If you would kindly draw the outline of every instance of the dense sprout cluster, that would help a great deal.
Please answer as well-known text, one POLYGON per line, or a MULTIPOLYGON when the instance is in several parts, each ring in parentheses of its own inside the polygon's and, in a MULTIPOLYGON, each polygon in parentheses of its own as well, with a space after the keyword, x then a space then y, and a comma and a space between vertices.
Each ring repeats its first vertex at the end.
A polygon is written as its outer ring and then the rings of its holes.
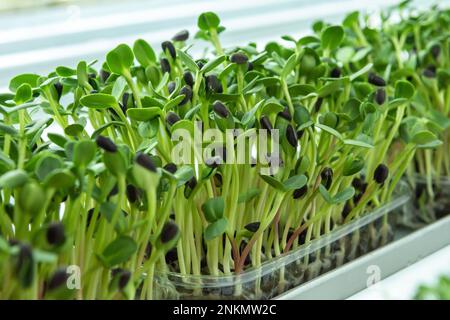
MULTIPOLYGON (((357 12, 348 15, 341 26, 318 22, 314 24, 314 34, 300 39, 284 36, 282 43, 270 42, 261 48, 253 43, 240 47, 223 49, 218 35, 225 30, 216 14, 208 11, 199 17, 196 38, 208 41, 214 49, 197 61, 189 53, 189 33, 183 30, 161 45, 159 54, 144 40, 137 40, 132 47, 122 44, 110 51, 100 68, 96 69, 97 62, 79 62, 76 68, 60 66, 48 75, 21 74, 11 80, 8 93, 0 94, 0 191, 0 298, 77 298, 82 299, 153 298, 159 296, 154 287, 154 279, 170 272, 196 276, 237 274, 312 241, 390 201, 397 184, 408 168, 448 174, 449 166, 448 116, 449 112, 449 11, 432 10, 402 18, 401 22, 392 24, 388 13, 382 16, 382 26, 376 29, 365 25, 357 12), (191 161, 172 158, 176 149, 175 132, 182 128, 194 140, 196 131, 205 132, 212 127, 221 131, 223 140, 204 137, 202 144, 215 146, 206 159, 193 148, 188 149, 191 161), (263 157, 257 140, 246 139, 263 128, 271 138, 277 133, 279 141, 271 140, 263 157), (242 140, 248 145, 247 161, 237 164, 235 150, 242 140), (77 284, 76 273, 63 272, 74 265, 80 276, 77 290, 71 290, 67 283, 77 284), (229 144, 224 137, 230 128, 234 134, 229 144), (272 171, 274 162, 280 167, 272 171)), ((385 238, 390 229, 385 220, 374 236, 385 238)))

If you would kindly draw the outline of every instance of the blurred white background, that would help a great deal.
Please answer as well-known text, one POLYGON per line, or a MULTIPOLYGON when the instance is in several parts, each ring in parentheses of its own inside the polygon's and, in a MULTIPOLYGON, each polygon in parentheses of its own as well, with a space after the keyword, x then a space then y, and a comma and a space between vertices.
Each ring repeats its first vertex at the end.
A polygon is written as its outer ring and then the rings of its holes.
MULTIPOLYGON (((195 35, 197 16, 203 11, 213 11, 218 13, 227 30, 220 36, 225 46, 243 44, 249 41, 260 43, 270 40, 277 40, 284 34, 298 36, 307 32, 315 20, 324 19, 330 22, 338 22, 346 13, 357 9, 372 12, 383 7, 396 4, 397 0, 249 0, 242 1, 224 0, 131 0, 124 1, 112 0, 81 1, 59 0, 0 0, 0 88, 7 86, 8 80, 16 74, 27 72, 47 73, 55 67, 60 65, 75 66, 80 59, 90 61, 96 59, 102 60, 106 52, 120 42, 131 43, 140 36, 148 41, 158 50, 161 42, 171 38, 178 30, 187 29, 195 35), (11 10, 12 6, 23 9, 11 10)), ((427 0, 416 0, 418 6, 431 5, 427 0)))

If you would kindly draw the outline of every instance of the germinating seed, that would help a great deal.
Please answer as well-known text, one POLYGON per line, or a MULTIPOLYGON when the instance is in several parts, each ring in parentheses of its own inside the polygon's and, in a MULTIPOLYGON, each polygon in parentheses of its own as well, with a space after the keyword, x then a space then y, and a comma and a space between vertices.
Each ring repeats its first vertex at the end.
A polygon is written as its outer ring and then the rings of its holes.
POLYGON ((181 102, 178 104, 181 106, 185 104, 191 100, 192 98, 192 90, 190 86, 186 85, 187 86, 183 86, 180 91, 180 95, 184 95, 185 96, 181 102))
POLYGON ((183 78, 184 80, 186 85, 190 86, 191 88, 194 87, 194 80, 191 72, 187 71, 185 73, 184 71, 183 78))
POLYGON ((214 112, 223 118, 228 118, 229 114, 229 112, 225 105, 221 102, 219 101, 215 101, 213 105, 214 112))
POLYGON ((175 41, 184 41, 188 40, 189 36, 189 31, 187 30, 181 30, 173 36, 172 40, 175 41))
POLYGON ((135 160, 136 163, 150 171, 155 172, 156 172, 156 167, 150 156, 149 156, 141 152, 137 154, 135 160))
POLYGON ((369 73, 368 80, 368 82, 376 86, 378 86, 382 87, 386 86, 386 83, 384 79, 378 75, 377 75, 374 73, 369 73))
POLYGON ((230 60, 233 63, 240 64, 238 65, 245 64, 248 62, 248 57, 243 53, 239 52, 231 55, 230 60))
POLYGON ((173 59, 176 59, 176 50, 172 42, 168 41, 164 41, 161 45, 164 52, 168 52, 173 59))
POLYGON ((176 223, 172 221, 167 221, 169 222, 166 222, 161 233, 161 241, 162 243, 166 243, 174 239, 179 232, 179 229, 176 223))
POLYGON ((174 125, 177 122, 181 120, 179 116, 175 113, 173 112, 169 112, 166 117, 166 121, 169 125, 170 126, 174 125))
POLYGON ((50 224, 47 230, 46 237, 48 243, 53 246, 58 246, 64 243, 66 239, 64 227, 65 226, 61 223, 58 222, 50 224))
POLYGON ((173 174, 177 171, 177 167, 176 164, 172 163, 169 163, 164 166, 164 168, 165 170, 173 174))
POLYGON ((160 61, 160 62, 162 73, 170 73, 171 71, 171 67, 169 62, 166 58, 162 58, 160 61))
POLYGON ((113 141, 110 138, 100 135, 96 138, 96 142, 98 146, 99 147, 108 152, 110 152, 114 153, 117 151, 117 147, 113 141))
POLYGON ((387 166, 383 164, 379 164, 376 169, 374 173, 374 180, 379 184, 383 184, 387 178, 389 174, 389 170, 387 166))

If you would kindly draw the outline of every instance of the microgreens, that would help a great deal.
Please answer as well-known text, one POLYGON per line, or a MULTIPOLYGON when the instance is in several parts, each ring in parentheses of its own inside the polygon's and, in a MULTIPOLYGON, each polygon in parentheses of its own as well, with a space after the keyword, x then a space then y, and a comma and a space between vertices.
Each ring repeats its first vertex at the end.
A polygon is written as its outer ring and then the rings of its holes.
MULTIPOLYGON (((157 284, 169 280, 172 271, 187 276, 238 274, 310 242, 390 201, 399 181, 407 170, 424 174, 430 179, 439 175, 450 175, 450 166, 449 12, 433 9, 393 23, 386 17, 378 30, 363 25, 358 13, 348 15, 341 26, 319 22, 314 25, 314 35, 296 39, 285 35, 288 45, 270 41, 261 51, 254 43, 239 48, 223 49, 218 35, 225 30, 215 12, 206 12, 199 16, 197 38, 210 42, 213 47, 202 59, 195 60, 188 51, 189 33, 184 30, 162 44, 160 53, 141 38, 131 46, 120 44, 106 55, 106 61, 95 70, 96 63, 79 62, 76 68, 60 66, 48 75, 22 74, 10 80, 10 92, 0 95, 0 194, 0 298, 151 299, 165 297, 157 284), (79 290, 66 290, 64 267, 78 265, 82 281, 79 290), (257 131, 279 140, 270 140, 263 156, 254 157, 255 151, 261 151, 260 138, 250 139, 257 131), (246 161, 237 162, 235 152, 241 142, 249 145, 246 161), (203 145, 210 145, 208 156, 203 158, 203 145), (188 147, 183 149, 176 143, 188 140, 188 147), (209 129, 217 129, 218 135, 209 137, 209 129), (179 161, 181 150, 190 156, 179 161), (204 136, 200 143, 196 139, 199 131, 204 136)), ((234 293, 238 298, 243 288, 236 286, 234 293)), ((388 220, 380 232, 386 236, 388 220)), ((194 294, 201 294, 199 282, 194 294)))

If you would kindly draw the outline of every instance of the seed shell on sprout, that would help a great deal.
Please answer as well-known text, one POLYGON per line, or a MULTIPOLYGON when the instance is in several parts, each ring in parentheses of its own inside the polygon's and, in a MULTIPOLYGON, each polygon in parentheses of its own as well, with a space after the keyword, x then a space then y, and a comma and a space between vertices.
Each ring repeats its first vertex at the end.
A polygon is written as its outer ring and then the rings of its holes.
POLYGON ((244 226, 245 229, 249 231, 254 233, 255 232, 259 229, 260 225, 260 222, 251 222, 244 226))
POLYGON ((314 105, 314 108, 315 112, 319 112, 319 111, 321 107, 323 102, 323 98, 322 97, 318 97, 314 105))
POLYGON ((423 74, 425 77, 430 78, 436 78, 436 67, 432 65, 428 66, 425 70, 424 68, 423 74))
POLYGON ((175 174, 177 170, 177 167, 175 163, 167 163, 163 168, 167 171, 171 173, 171 174, 175 174))
POLYGON ((327 167, 326 167, 322 170, 321 175, 321 177, 323 184, 327 190, 329 189, 332 183, 333 177, 333 171, 331 168, 327 167))
POLYGON ((172 94, 176 87, 176 85, 175 81, 170 81, 167 86, 169 94, 172 94))
POLYGON ((248 62, 248 56, 241 52, 238 52, 231 55, 230 60, 233 63, 235 63, 240 65, 245 64, 248 62))
POLYGON ((185 73, 184 71, 183 78, 184 80, 186 85, 189 85, 190 87, 194 87, 194 80, 191 72, 187 71, 185 73))
POLYGON ((279 112, 278 115, 279 116, 283 118, 288 121, 291 121, 292 120, 292 116, 291 115, 288 107, 286 106, 283 111, 279 112))
POLYGON ((330 73, 330 77, 333 78, 340 78, 341 74, 341 69, 338 67, 336 67, 332 69, 330 73))
POLYGON ((297 148, 298 144, 298 139, 297 134, 295 130, 290 123, 287 127, 286 130, 286 137, 289 143, 292 147, 297 148))
POLYGON ((433 57, 436 59, 440 56, 441 50, 441 48, 439 44, 436 44, 432 46, 430 50, 433 57))
POLYGON ((55 223, 50 224, 46 232, 46 238, 48 243, 53 246, 58 246, 64 243, 66 238, 65 233, 64 226, 63 224, 59 222, 55 222, 55 223))
POLYGON ((223 118, 228 118, 229 114, 229 112, 226 106, 220 101, 215 101, 213 105, 213 109, 215 113, 216 113, 223 118))
POLYGON ((383 164, 379 164, 375 170, 374 173, 374 180, 379 184, 383 184, 389 175, 389 170, 387 166, 383 164))
POLYGON ((172 59, 176 59, 176 50, 172 42, 170 41, 163 41, 161 45, 162 49, 164 52, 168 52, 172 58, 172 59))
POLYGON ((306 185, 298 189, 295 189, 293 193, 293 199, 299 199, 305 196, 308 191, 308 186, 306 185))
POLYGON ((152 172, 156 172, 156 167, 152 159, 147 155, 141 152, 140 151, 137 155, 135 160, 137 164, 138 164, 143 167, 152 172))
POLYGON ((374 85, 377 86, 382 87, 386 86, 386 83, 384 79, 380 76, 374 73, 369 73, 368 80, 369 83, 374 85))
POLYGON ((186 186, 190 188, 190 189, 194 189, 195 188, 197 184, 197 180, 195 176, 193 177, 188 181, 186 182, 186 186))
POLYGON ((131 272, 128 270, 122 270, 122 271, 119 276, 118 286, 119 290, 123 290, 127 285, 129 282, 131 278, 131 272))
POLYGON ((263 116, 262 118, 261 116, 260 122, 261 128, 269 131, 269 134, 273 129, 273 127, 268 117, 267 116, 263 116))
POLYGON ((378 88, 375 94, 375 100, 378 105, 383 105, 386 99, 386 92, 384 88, 378 88))
POLYGON ((169 62, 166 58, 162 58, 160 61, 161 70, 163 74, 166 73, 170 73, 171 71, 171 67, 169 62))
POLYGON ((97 135, 96 142, 97 146, 104 150, 108 152, 114 153, 117 152, 117 147, 115 143, 109 138, 105 136, 99 135, 98 137, 97 135))
POLYGON ((172 38, 173 41, 177 41, 180 42, 188 40, 189 36, 189 31, 185 29, 176 33, 172 38))
POLYGON ((66 268, 58 268, 53 274, 47 284, 47 288, 49 291, 62 287, 63 285, 65 286, 69 277, 69 275, 67 272, 66 268))
POLYGON ((135 203, 138 201, 140 194, 139 195, 139 190, 133 185, 132 184, 128 184, 126 188, 126 192, 127 198, 130 203, 135 203))
POLYGON ((180 106, 184 105, 189 101, 192 99, 192 90, 190 86, 186 85, 187 86, 183 86, 180 91, 180 95, 185 95, 184 99, 179 103, 180 106))
POLYGON ((100 72, 100 78, 103 83, 105 83, 111 74, 107 71, 103 69, 101 69, 100 72))
POLYGON ((59 101, 62 95, 63 89, 63 85, 58 81, 54 83, 54 87, 57 93, 57 100, 59 101))
POLYGON ((223 88, 221 83, 217 77, 216 75, 212 74, 213 75, 209 75, 205 78, 206 80, 206 82, 207 88, 211 90, 216 93, 221 93, 223 92, 223 88))
POLYGON ((162 243, 166 243, 172 240, 176 237, 179 232, 179 228, 177 224, 176 223, 172 221, 169 221, 165 223, 161 232, 161 238, 160 238, 162 243))
POLYGON ((169 125, 170 126, 174 125, 177 122, 181 120, 177 113, 172 112, 168 112, 166 117, 166 121, 169 125))

